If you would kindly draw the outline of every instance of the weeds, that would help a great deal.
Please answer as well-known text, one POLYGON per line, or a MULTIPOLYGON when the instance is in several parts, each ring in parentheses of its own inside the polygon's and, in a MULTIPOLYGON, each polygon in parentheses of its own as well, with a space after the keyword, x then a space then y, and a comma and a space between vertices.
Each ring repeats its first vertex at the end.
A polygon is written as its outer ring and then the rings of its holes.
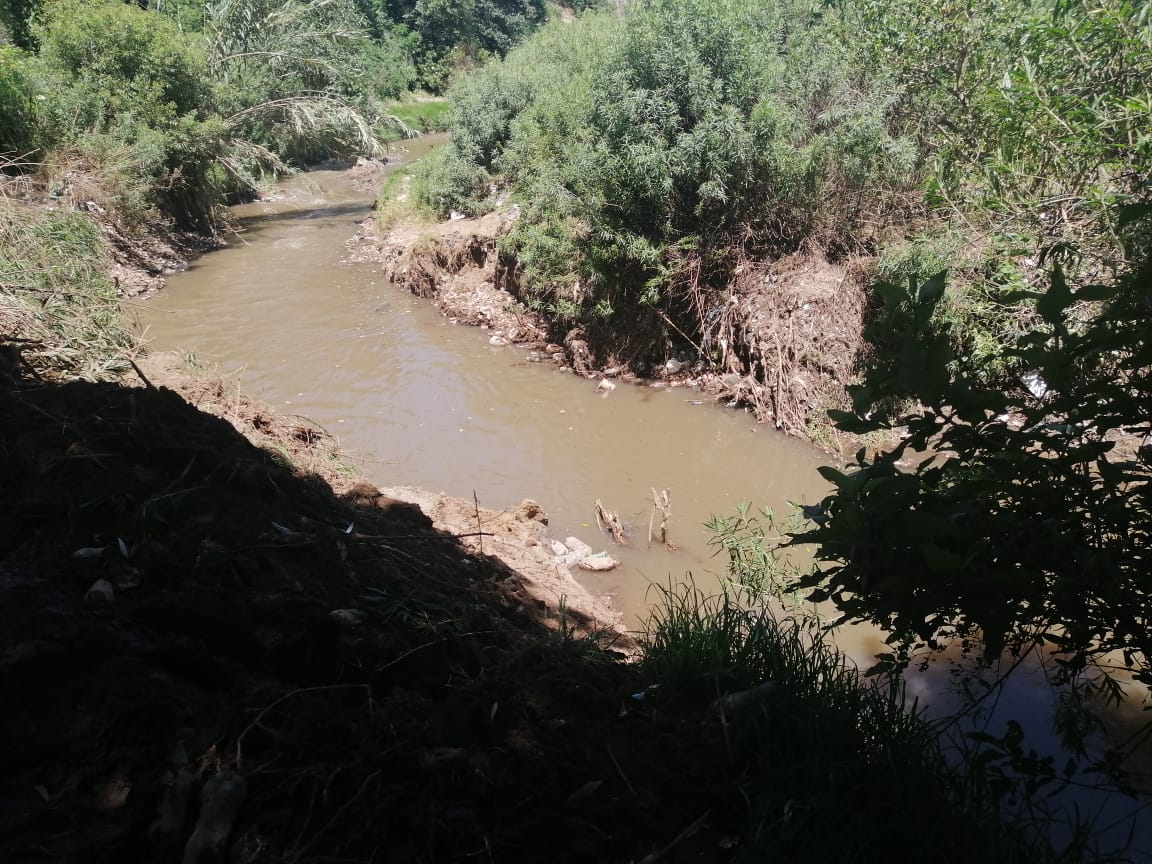
POLYGON ((711 598, 692 586, 661 590, 658 605, 647 623, 642 670, 657 687, 648 691, 658 709, 711 706, 714 735, 720 739, 747 810, 741 860, 838 861, 921 861, 946 848, 963 860, 1040 861, 1057 858, 1041 839, 1021 837, 1022 831, 1001 825, 978 787, 948 769, 933 729, 913 708, 907 710, 904 690, 898 678, 861 680, 856 670, 806 622, 780 617, 747 602, 748 595, 735 589, 711 598))
POLYGON ((93 380, 110 378, 129 368, 128 358, 134 342, 123 322, 114 284, 106 275, 107 268, 98 228, 93 220, 82 213, 40 210, 0 202, 0 342, 18 349, 24 360, 39 376, 56 378, 70 376, 93 380))

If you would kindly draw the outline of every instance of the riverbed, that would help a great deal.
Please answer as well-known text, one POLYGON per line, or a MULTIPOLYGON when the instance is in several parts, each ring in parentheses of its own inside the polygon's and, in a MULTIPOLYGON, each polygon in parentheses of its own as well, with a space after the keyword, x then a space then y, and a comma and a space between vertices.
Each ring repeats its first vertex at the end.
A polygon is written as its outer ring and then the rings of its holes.
MULTIPOLYGON (((621 384, 607 394, 597 390, 595 381, 530 361, 522 348, 491 345, 483 330, 454 326, 430 304, 390 285, 377 265, 341 263, 357 222, 371 216, 372 195, 355 186, 341 171, 312 171, 281 185, 275 198, 234 208, 240 230, 228 248, 204 256, 169 279, 168 289, 135 308, 153 349, 183 352, 236 377, 240 388, 285 413, 300 413, 332 432, 366 477, 381 486, 414 485, 468 499, 492 509, 512 508, 529 496, 548 512, 553 537, 575 536, 621 560, 623 566, 606 574, 579 574, 592 593, 608 596, 628 627, 639 628, 654 599, 653 586, 693 580, 704 590, 715 589, 727 561, 714 555, 705 524, 714 514, 730 514, 741 501, 787 516, 796 504, 817 502, 828 488, 816 470, 828 457, 690 389, 621 384), (653 491, 668 490, 671 506, 667 545, 648 541, 653 491), (596 525, 596 500, 619 513, 631 533, 631 544, 620 548, 596 525)), ((1055 700, 1039 666, 1032 664, 1030 673, 982 704, 980 718, 964 727, 1000 733, 1008 717, 1027 721, 1029 746, 1058 753, 1049 725, 1055 700)), ((956 667, 943 661, 909 678, 911 692, 942 716, 958 704, 956 667)), ((1138 807, 1120 796, 1102 797, 1079 790, 1051 803, 1061 807, 1076 805, 1109 823, 1138 807)), ((836 642, 863 666, 884 646, 879 634, 864 627, 839 635, 836 642)), ((1141 814, 1134 849, 1152 849, 1152 831, 1141 814)), ((395 159, 397 165, 416 156, 430 144, 419 141, 395 159)), ((1124 824, 1110 831, 1109 842, 1119 842, 1124 824)), ((1116 728, 1133 728, 1131 718, 1116 728)))

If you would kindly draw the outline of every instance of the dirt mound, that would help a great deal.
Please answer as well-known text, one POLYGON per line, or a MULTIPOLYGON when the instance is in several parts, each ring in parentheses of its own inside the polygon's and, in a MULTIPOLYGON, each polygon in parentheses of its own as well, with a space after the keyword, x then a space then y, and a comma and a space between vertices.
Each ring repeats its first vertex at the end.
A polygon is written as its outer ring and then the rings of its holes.
POLYGON ((501 271, 497 241, 509 224, 509 214, 497 212, 478 218, 455 219, 437 224, 401 222, 381 235, 372 221, 365 223, 356 238, 349 243, 351 261, 379 261, 392 282, 418 296, 436 300, 444 315, 453 321, 494 331, 492 337, 506 343, 546 345, 546 328, 541 316, 524 309, 502 284, 501 271))
MULTIPOLYGON (((681 839, 661 861, 725 860, 717 844, 742 818, 719 779, 720 741, 700 741, 700 717, 656 716, 628 695, 644 687, 633 668, 590 638, 580 638, 528 594, 520 574, 437 528, 419 508, 360 483, 338 496, 323 479, 290 468, 284 452, 315 447, 316 433, 288 418, 280 430, 247 407, 233 410, 230 422, 199 411, 168 388, 75 382, 0 391, 0 551, 0 691, 6 695, 0 730, 0 860, 11 861, 123 862, 198 861, 637 861, 681 839), (237 431, 247 423, 282 441, 276 450, 258 448, 237 431)), ((500 519, 532 523, 538 514, 527 508, 500 519)), ((203 398, 220 401, 229 393, 208 387, 203 398)))

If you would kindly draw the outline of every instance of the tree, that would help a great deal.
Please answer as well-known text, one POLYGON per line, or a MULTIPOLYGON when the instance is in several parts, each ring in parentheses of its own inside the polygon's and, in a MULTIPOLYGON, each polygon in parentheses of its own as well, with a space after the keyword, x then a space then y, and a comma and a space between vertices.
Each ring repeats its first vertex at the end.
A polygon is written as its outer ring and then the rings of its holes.
POLYGON ((1149 204, 1130 206, 1119 220, 1134 263, 1112 284, 1072 288, 1055 265, 1047 292, 1023 292, 1014 299, 1034 303, 1043 325, 1003 348, 1029 371, 1006 392, 983 388, 952 365, 947 327, 924 328, 944 288, 943 274, 917 286, 880 286, 886 301, 882 325, 895 335, 897 363, 874 367, 862 386, 852 389, 854 411, 836 413, 839 428, 857 434, 906 426, 908 435, 899 445, 870 456, 862 449, 851 472, 822 469, 835 488, 814 513, 817 525, 793 538, 793 543, 814 543, 822 566, 799 583, 816 600, 833 600, 846 621, 874 621, 889 631, 896 662, 906 662, 909 649, 920 644, 935 646, 947 637, 982 638, 986 656, 1042 642, 1053 649, 1069 678, 1092 664, 1107 670, 1123 664, 1145 683, 1152 683, 1152 415, 1152 263, 1149 253, 1149 204), (874 406, 909 394, 917 406, 904 415, 886 419, 874 406))

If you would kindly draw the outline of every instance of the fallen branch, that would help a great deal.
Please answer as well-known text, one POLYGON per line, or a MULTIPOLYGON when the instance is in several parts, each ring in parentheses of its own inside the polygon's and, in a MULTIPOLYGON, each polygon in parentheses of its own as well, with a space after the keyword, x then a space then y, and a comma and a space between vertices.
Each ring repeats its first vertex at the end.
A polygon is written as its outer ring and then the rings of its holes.
POLYGON ((654 507, 650 520, 649 537, 649 545, 653 540, 653 525, 655 514, 658 510, 661 514, 661 519, 658 531, 658 538, 660 543, 667 544, 667 528, 670 517, 670 499, 668 490, 661 490, 658 494, 655 488, 651 488, 654 507))
POLYGON ((595 501, 597 523, 601 530, 607 530, 611 535, 614 541, 620 545, 628 545, 628 541, 622 524, 617 514, 604 507, 600 499, 595 501))

